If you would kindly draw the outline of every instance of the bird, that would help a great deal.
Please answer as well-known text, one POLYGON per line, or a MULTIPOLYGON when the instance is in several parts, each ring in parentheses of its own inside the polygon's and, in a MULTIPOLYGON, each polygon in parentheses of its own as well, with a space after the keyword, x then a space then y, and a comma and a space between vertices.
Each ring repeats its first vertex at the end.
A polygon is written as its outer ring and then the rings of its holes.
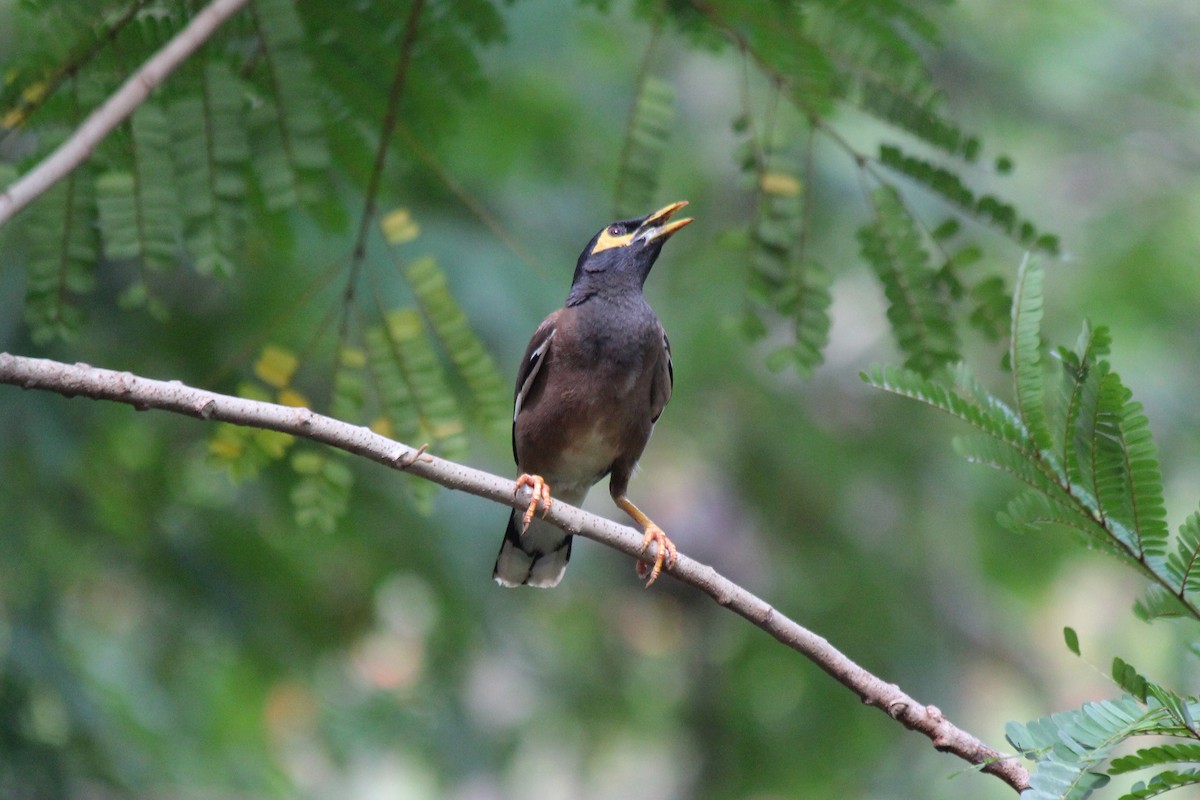
POLYGON ((571 554, 572 536, 543 519, 555 499, 578 507, 594 485, 609 475, 609 495, 645 532, 640 553, 655 545, 653 568, 638 561, 638 575, 651 587, 665 566, 674 567, 678 550, 663 531, 626 496, 631 476, 672 393, 674 376, 669 341, 660 321, 643 295, 643 286, 667 239, 694 220, 670 218, 688 202, 679 200, 641 218, 611 222, 593 236, 579 256, 564 306, 546 317, 532 335, 516 377, 512 434, 513 455, 520 472, 515 492, 529 486, 532 495, 527 508, 512 510, 492 575, 501 586, 554 587, 561 581, 571 554))

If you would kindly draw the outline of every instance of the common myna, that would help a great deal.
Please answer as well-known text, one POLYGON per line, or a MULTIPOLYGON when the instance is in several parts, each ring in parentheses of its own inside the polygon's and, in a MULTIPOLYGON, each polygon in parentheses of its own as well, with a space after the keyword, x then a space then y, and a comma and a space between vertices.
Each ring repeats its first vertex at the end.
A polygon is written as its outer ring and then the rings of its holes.
POLYGON ((674 566, 676 548, 661 530, 625 496, 631 475, 672 392, 673 380, 670 346, 661 324, 642 293, 644 283, 666 240, 692 219, 669 220, 686 202, 675 202, 643 218, 613 222, 596 234, 580 254, 565 306, 549 315, 534 332, 517 375, 513 429, 513 454, 521 473, 517 487, 531 486, 532 499, 525 511, 513 510, 494 569, 494 579, 503 586, 553 587, 561 581, 571 552, 571 535, 535 516, 540 504, 544 516, 551 503, 551 488, 556 498, 571 505, 581 504, 590 488, 608 474, 611 498, 645 530, 641 553, 654 543, 656 551, 652 570, 639 562, 638 572, 651 586, 665 564, 674 566))

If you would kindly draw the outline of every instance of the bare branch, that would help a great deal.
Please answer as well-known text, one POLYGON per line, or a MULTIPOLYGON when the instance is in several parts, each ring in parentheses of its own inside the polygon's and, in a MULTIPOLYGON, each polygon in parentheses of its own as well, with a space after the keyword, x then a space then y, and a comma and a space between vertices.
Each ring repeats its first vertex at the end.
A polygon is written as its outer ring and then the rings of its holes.
POLYGON ((113 129, 127 118, 169 74, 202 45, 220 25, 244 6, 249 0, 214 0, 193 17, 189 23, 128 78, 125 83, 85 120, 68 139, 35 167, 0 193, 0 226, 86 160, 95 148, 113 129))
MULTIPOLYGON (((517 498, 513 481, 424 453, 423 449, 390 440, 364 427, 352 425, 302 408, 288 407, 224 395, 183 385, 177 381, 164 382, 80 364, 73 365, 0 353, 0 383, 129 404, 140 410, 156 408, 203 419, 274 430, 320 442, 440 484, 519 509, 528 506, 527 489, 517 498)), ((1029 774, 1016 757, 1005 757, 946 719, 936 707, 922 704, 895 686, 868 672, 829 643, 713 569, 680 553, 676 565, 664 571, 684 583, 693 586, 803 655, 860 697, 863 703, 878 708, 908 728, 926 735, 939 751, 951 753, 996 776, 1018 792, 1029 787, 1029 774)), ((563 503, 555 503, 546 518, 555 525, 651 563, 653 554, 638 555, 642 533, 563 503)))

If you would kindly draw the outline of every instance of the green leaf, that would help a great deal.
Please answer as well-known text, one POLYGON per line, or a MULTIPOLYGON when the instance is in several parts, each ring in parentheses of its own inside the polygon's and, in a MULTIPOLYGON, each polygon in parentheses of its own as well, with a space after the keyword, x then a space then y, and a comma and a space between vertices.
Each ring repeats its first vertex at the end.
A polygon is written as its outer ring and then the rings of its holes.
POLYGON ((1052 443, 1044 402, 1040 333, 1043 304, 1042 287, 1044 272, 1040 265, 1026 257, 1019 268, 1015 286, 1012 310, 1012 336, 1010 349, 1017 409, 1030 437, 1039 451, 1050 450, 1052 443))
POLYGON ((970 290, 970 298, 973 304, 968 319, 969 324, 982 333, 991 341, 998 341, 1008 337, 1010 333, 1012 299, 1005 287, 1004 280, 998 276, 989 276, 975 283, 970 290))
POLYGON ((1155 449, 1141 405, 1132 401, 1130 392, 1115 373, 1105 371, 1095 384, 1085 384, 1080 399, 1080 412, 1076 425, 1076 455, 1082 482, 1094 495, 1100 516, 1115 538, 1125 546, 1131 555, 1156 570, 1161 566, 1166 554, 1168 534, 1160 473, 1155 449))
POLYGON ((1200 744, 1190 743, 1162 745, 1140 749, 1135 753, 1113 759, 1108 770, 1110 775, 1122 774, 1150 767, 1173 763, 1200 763, 1200 744))
POLYGON ((1075 438, 1079 429, 1080 415, 1086 402, 1089 409, 1094 406, 1099 376, 1108 370, 1108 363, 1100 359, 1108 354, 1110 340, 1107 330, 1103 326, 1093 329, 1089 321, 1085 319, 1075 350, 1071 351, 1060 348, 1057 354, 1062 364, 1063 372, 1061 384, 1059 413, 1056 417, 1059 442, 1056 449, 1067 470, 1069 478, 1079 482, 1083 473, 1078 457, 1079 447, 1075 438))
POLYGON ((1065 492, 1056 490, 1052 497, 1043 492, 1030 490, 1020 493, 1010 501, 1004 512, 998 514, 998 521, 1005 527, 1017 533, 1023 533, 1036 529, 1048 527, 1061 529, 1074 535, 1087 546, 1100 549, 1119 558, 1123 553, 1112 541, 1105 530, 1081 508, 1071 502, 1065 492))
POLYGON ((1200 770, 1191 770, 1183 772, 1166 771, 1155 776, 1148 782, 1135 784, 1129 793, 1121 796, 1118 800, 1145 800, 1185 786, 1200 785, 1200 770))
POLYGON ((1178 596, 1160 586, 1155 585, 1148 588, 1141 598, 1136 601, 1133 609, 1136 616, 1140 619, 1147 622, 1163 618, 1192 617, 1193 612, 1178 596))
MULTIPOLYGON (((181 253, 181 229, 177 203, 179 194, 170 153, 171 138, 166 115, 158 105, 148 102, 142 104, 130 119, 131 144, 133 161, 132 171, 117 170, 105 173, 97 179, 96 188, 100 231, 106 257, 113 260, 135 259, 147 270, 165 270, 175 265, 181 253)), ((150 296, 144 292, 135 302, 131 294, 131 304, 142 305, 150 296)))
POLYGON ((898 145, 882 144, 879 153, 879 160, 884 166, 917 182, 963 212, 983 223, 994 226, 1016 238, 1020 244, 1032 249, 1040 250, 1051 256, 1058 256, 1058 237, 1039 233, 1031 221, 1018 217, 1015 207, 992 196, 977 197, 954 171, 926 159, 906 154, 898 145))
POLYGON ((94 195, 90 172, 85 167, 75 170, 44 194, 27 212, 26 231, 31 242, 24 314, 33 340, 40 345, 55 339, 71 340, 82 326, 83 314, 74 303, 76 298, 92 291, 95 282, 94 269, 99 249, 95 230, 94 195))
POLYGON ((1147 681, 1134 667, 1118 657, 1114 657, 1111 673, 1114 680, 1121 688, 1144 703, 1147 695, 1147 681))
POLYGON ((1080 646, 1077 632, 1072 628, 1068 626, 1063 629, 1064 638, 1066 645, 1071 652, 1077 656, 1081 656, 1080 646))
POLYGON ((966 422, 982 432, 1020 451, 1028 452, 1029 443, 1026 435, 1017 422, 1015 415, 1005 404, 992 396, 976 383, 964 366, 958 372, 964 385, 973 387, 977 393, 966 398, 940 382, 925 377, 913 371, 891 366, 883 367, 874 364, 869 371, 860 375, 864 381, 877 388, 922 402, 966 422))
POLYGON ((639 87, 627 128, 618 163, 615 196, 616 217, 621 218, 638 216, 650 212, 655 199, 675 116, 673 86, 647 73, 639 87))
POLYGON ((269 208, 282 209, 300 202, 313 207, 330 200, 323 177, 331 162, 318 98, 320 94, 306 48, 304 31, 292 0, 255 0, 253 6, 255 23, 263 51, 261 63, 271 94, 258 99, 257 111, 252 118, 255 167, 269 208))
POLYGON ((748 333, 756 338, 769 330, 768 323, 777 319, 790 325, 792 341, 768 355, 769 369, 778 370, 791 365, 802 375, 808 374, 821 363, 831 324, 829 309, 832 303, 830 275, 823 265, 807 257, 802 248, 802 230, 805 223, 803 203, 804 182, 800 177, 795 157, 786 141, 768 141, 761 163, 753 154, 753 142, 744 142, 751 153, 745 160, 744 169, 752 177, 758 200, 757 212, 750 236, 750 265, 748 291, 754 303, 748 333))
MULTIPOLYGON (((1014 477, 1046 499, 1051 505, 1038 508, 1053 508, 1061 517, 1055 516, 1038 522, 1052 522, 1078 528, 1074 521, 1075 515, 1070 497, 1053 476, 1048 474, 1037 461, 1007 443, 990 436, 976 435, 955 437, 954 442, 955 451, 972 463, 981 464, 1002 471, 1014 477)), ((1011 505, 1008 514, 1013 515, 1014 511, 1011 505)))
POLYGON ((904 366, 926 375, 958 358, 958 341, 948 303, 938 293, 928 254, 923 247, 918 229, 895 189, 889 186, 882 186, 871 194, 875 212, 875 220, 861 228, 858 235, 864 258, 871 264, 883 284, 889 303, 888 316, 901 349, 907 356, 904 366))
POLYGON ((343 460, 344 453, 329 449, 318 452, 307 450, 295 453, 290 461, 298 478, 290 493, 296 524, 302 529, 314 530, 325 535, 332 535, 336 530, 338 522, 348 510, 350 493, 353 483, 353 473, 343 460))
POLYGON ((250 149, 246 126, 245 90, 230 68, 222 62, 213 62, 204 66, 192 92, 171 101, 172 146, 179 183, 181 208, 185 221, 184 240, 199 273, 224 277, 232 272, 235 254, 242 242, 247 194, 246 169, 249 163, 250 149))
POLYGON ((366 354, 360 349, 344 345, 339 354, 337 366, 334 376, 330 413, 333 417, 346 421, 361 421, 365 404, 365 388, 364 369, 367 359, 366 354))
POLYGON ((1200 599, 1200 512, 1192 512, 1179 529, 1176 539, 1176 548, 1167 559, 1166 568, 1174 583, 1174 587, 1179 594, 1193 600, 1200 599))
POLYGON ((1082 800, 1109 781, 1108 776, 1095 772, 1107 758, 1112 749, 1131 736, 1153 728, 1159 712, 1145 709, 1130 695, 1114 700, 1086 704, 1077 710, 1062 712, 1022 725, 1014 722, 1006 724, 1006 734, 1010 743, 1028 757, 1037 761, 1037 768, 1031 777, 1031 787, 1021 795, 1026 800, 1082 800))
POLYGON ((404 269, 404 273, 422 310, 432 329, 470 393, 478 417, 484 427, 496 430, 507 429, 511 422, 511 402, 509 392, 497 369, 494 361, 472 329, 463 310, 451 293, 444 274, 431 256, 410 262, 404 269))
POLYGON ((428 440, 433 451, 451 460, 461 456, 467 448, 466 430, 453 394, 444 379, 444 373, 425 331, 420 314, 415 309, 402 309, 388 312, 384 329, 385 335, 386 354, 393 362, 405 385, 420 425, 420 437, 428 440))

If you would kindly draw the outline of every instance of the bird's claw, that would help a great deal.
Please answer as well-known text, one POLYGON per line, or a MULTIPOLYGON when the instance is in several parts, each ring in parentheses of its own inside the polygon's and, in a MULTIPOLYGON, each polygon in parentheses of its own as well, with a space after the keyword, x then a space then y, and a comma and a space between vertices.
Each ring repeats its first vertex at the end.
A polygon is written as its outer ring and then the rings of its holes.
POLYGON ((645 588, 649 588, 657 580, 665 564, 669 568, 673 568, 677 560, 677 551, 676 547, 660 528, 652 523, 646 527, 642 544, 639 550, 639 555, 645 554, 652 542, 656 548, 654 561, 652 566, 640 561, 636 564, 638 577, 646 580, 645 588))
POLYGON ((524 534, 528 529, 540 504, 542 508, 542 518, 546 516, 552 504, 550 489, 542 477, 538 475, 523 474, 516 480, 515 498, 522 488, 528 486, 531 490, 531 500, 523 515, 521 533, 524 534))

